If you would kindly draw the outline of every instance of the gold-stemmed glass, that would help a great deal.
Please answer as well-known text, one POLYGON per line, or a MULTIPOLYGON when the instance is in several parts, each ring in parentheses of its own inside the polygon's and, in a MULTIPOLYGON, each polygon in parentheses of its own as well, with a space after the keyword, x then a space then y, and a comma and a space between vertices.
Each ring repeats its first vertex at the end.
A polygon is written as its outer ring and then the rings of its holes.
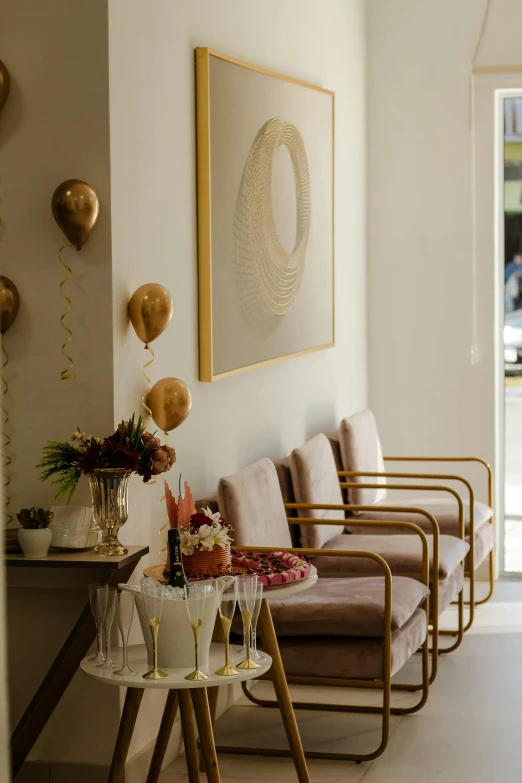
POLYGON ((209 586, 201 582, 184 585, 187 609, 194 637, 195 651, 195 670, 184 678, 191 681, 201 681, 209 679, 208 675, 201 671, 199 664, 199 644, 201 629, 203 623, 207 593, 209 586))
POLYGON ((246 649, 246 659, 236 666, 239 669, 256 669, 260 668, 259 664, 251 659, 251 629, 252 619, 255 607, 257 585, 258 579, 257 575, 242 574, 237 577, 238 585, 238 598, 244 626, 244 641, 246 649))
POLYGON ((154 680, 165 679, 168 675, 158 668, 158 643, 157 643, 163 604, 163 585, 152 578, 143 578, 141 584, 141 588, 151 631, 153 646, 153 667, 150 671, 143 675, 143 679, 154 680))
POLYGON ((232 622, 234 616, 237 600, 237 581, 235 576, 227 575, 216 579, 216 586, 218 598, 218 607, 224 635, 225 647, 225 665, 217 670, 214 674, 224 676, 233 676, 240 673, 230 665, 230 646, 229 639, 232 622))

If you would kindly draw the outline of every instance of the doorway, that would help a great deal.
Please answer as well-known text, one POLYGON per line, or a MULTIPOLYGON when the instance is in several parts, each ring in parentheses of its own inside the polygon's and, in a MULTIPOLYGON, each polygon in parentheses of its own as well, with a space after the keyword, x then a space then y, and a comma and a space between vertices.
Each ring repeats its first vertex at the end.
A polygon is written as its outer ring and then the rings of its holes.
POLYGON ((503 166, 498 172, 502 177, 502 198, 503 255, 502 260, 504 283, 504 324, 503 328, 505 417, 504 422, 504 524, 502 570, 508 575, 522 575, 522 90, 519 96, 512 90, 509 95, 502 95, 503 138, 502 147, 503 166))

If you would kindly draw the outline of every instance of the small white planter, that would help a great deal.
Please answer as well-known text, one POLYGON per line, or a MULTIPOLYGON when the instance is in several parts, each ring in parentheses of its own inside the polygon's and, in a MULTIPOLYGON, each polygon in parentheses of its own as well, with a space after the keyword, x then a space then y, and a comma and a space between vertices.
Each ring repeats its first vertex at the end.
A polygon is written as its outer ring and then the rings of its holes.
POLYGON ((22 549, 25 558, 32 559, 38 559, 46 557, 52 541, 52 533, 49 528, 35 529, 29 529, 21 528, 18 532, 18 540, 22 549))

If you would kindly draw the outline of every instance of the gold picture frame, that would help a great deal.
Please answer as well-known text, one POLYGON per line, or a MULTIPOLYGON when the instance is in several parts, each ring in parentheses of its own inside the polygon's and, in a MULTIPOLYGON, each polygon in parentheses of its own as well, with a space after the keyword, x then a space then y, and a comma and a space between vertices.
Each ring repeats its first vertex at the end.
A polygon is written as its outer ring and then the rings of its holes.
POLYGON ((206 47, 198 47, 195 51, 196 78, 197 203, 199 319, 199 359, 200 381, 209 382, 233 376, 251 369, 262 367, 295 357, 335 347, 334 207, 334 128, 335 108, 334 93, 329 90, 249 64, 206 47), (331 299, 321 312, 323 331, 328 331, 328 339, 316 345, 249 362, 239 362, 239 366, 217 369, 214 354, 213 313, 214 308, 213 295, 212 178, 211 75, 211 57, 249 71, 323 94, 331 101, 331 114, 328 120, 331 124, 331 171, 327 173, 331 180, 331 191, 325 201, 331 200, 331 209, 328 213, 328 220, 331 224, 331 236, 327 242, 331 258, 331 267, 327 266, 324 271, 325 287, 331 283, 331 299))

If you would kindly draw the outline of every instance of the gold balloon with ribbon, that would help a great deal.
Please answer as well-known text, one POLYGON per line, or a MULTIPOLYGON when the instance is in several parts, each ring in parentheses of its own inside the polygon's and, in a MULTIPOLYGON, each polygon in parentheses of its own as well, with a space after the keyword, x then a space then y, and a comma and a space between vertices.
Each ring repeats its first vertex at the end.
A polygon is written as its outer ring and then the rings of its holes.
POLYGON ((181 379, 171 377, 162 379, 156 382, 147 395, 146 399, 147 405, 151 411, 152 418, 158 427, 166 433, 180 426, 189 415, 192 405, 191 393, 187 385, 181 379))
POLYGON ((10 75, 8 70, 5 64, 0 60, 0 111, 1 111, 8 98, 10 90, 10 75))
POLYGON ((147 413, 147 422, 151 415, 151 411, 146 402, 146 397, 151 389, 151 380, 145 370, 154 362, 155 354, 150 345, 166 328, 172 319, 174 308, 172 296, 164 286, 154 283, 147 283, 136 290, 129 301, 128 312, 132 325, 138 337, 145 345, 145 349, 151 353, 151 359, 142 366, 142 374, 148 386, 147 390, 142 396, 142 404, 147 413))
POLYGON ((2 386, 2 391, 0 403, 0 410, 2 414, 2 428, 0 432, 2 439, 2 466, 1 470, 4 513, 6 527, 11 522, 12 516, 7 510, 10 504, 10 498, 8 494, 8 487, 10 483, 9 467, 12 461, 7 452, 11 441, 7 431, 7 427, 9 419, 7 410, 4 404, 8 390, 8 384, 4 374, 9 358, 4 343, 4 336, 15 320, 19 311, 20 299, 17 287, 9 278, 0 275, 0 323, 1 345, 3 357, 0 367, 0 379, 2 386))
POLYGON ((62 347, 62 354, 68 365, 61 373, 61 380, 75 379, 73 359, 65 350, 72 341, 72 331, 64 322, 71 309, 71 300, 65 293, 63 287, 72 278, 72 270, 60 255, 65 248, 75 248, 79 251, 88 239, 91 231, 97 221, 99 213, 99 202, 95 190, 84 181, 77 179, 70 179, 61 183, 54 192, 51 201, 52 214, 56 222, 69 241, 61 247, 58 253, 58 260, 67 272, 67 276, 60 282, 60 293, 67 303, 67 307, 61 317, 61 324, 68 336, 62 347))

